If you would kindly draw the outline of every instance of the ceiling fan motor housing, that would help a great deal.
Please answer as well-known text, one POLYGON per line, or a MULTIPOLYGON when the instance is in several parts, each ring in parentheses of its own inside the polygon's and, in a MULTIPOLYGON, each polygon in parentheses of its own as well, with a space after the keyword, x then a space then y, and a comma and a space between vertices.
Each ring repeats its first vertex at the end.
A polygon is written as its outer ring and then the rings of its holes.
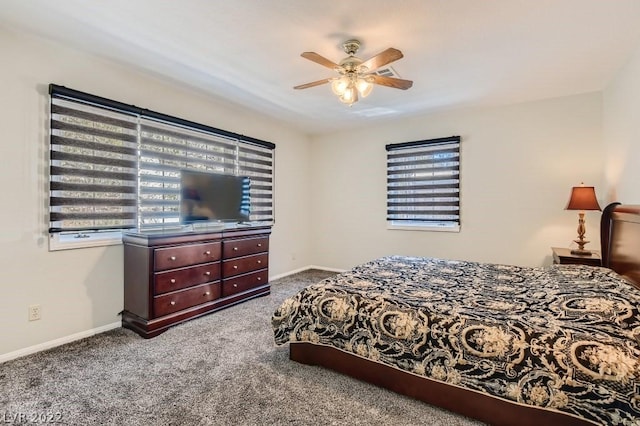
POLYGON ((342 74, 356 72, 365 72, 367 69, 358 69, 363 62, 363 60, 355 56, 356 52, 358 51, 361 46, 361 41, 353 39, 352 40, 348 40, 343 43, 343 48, 345 52, 350 56, 345 58, 339 62, 340 69, 337 70, 342 74))
POLYGON ((364 62, 359 58, 354 56, 350 56, 340 61, 339 65, 342 70, 337 70, 340 72, 342 71, 347 73, 356 72, 365 72, 367 67, 359 67, 364 62))

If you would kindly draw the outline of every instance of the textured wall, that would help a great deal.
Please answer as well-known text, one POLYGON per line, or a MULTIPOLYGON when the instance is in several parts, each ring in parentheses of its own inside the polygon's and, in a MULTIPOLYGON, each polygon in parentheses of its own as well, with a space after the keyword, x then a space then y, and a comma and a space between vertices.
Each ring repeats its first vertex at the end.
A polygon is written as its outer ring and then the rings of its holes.
POLYGON ((0 77, 5 87, 0 105, 1 120, 0 153, 4 160, 0 173, 3 184, 3 207, 0 211, 0 264, 3 278, 0 282, 0 325, 0 355, 20 350, 119 322, 118 313, 123 309, 122 246, 115 246, 48 252, 47 230, 48 84, 53 83, 269 141, 276 142, 276 219, 271 242, 270 272, 273 276, 310 265, 309 236, 308 167, 310 143, 307 136, 280 125, 274 120, 240 108, 227 101, 203 97, 196 92, 89 55, 35 38, 0 29, 0 51, 7 61, 0 69, 0 77), (27 306, 39 303, 42 307, 42 321, 27 322, 27 306))
POLYGON ((606 148, 606 166, 605 170, 607 191, 607 197, 612 201, 620 201, 626 203, 640 204, 640 188, 638 184, 640 180, 640 44, 635 53, 617 75, 604 92, 604 141, 606 148))
MULTIPOLYGON (((320 265, 343 268, 386 254, 407 254, 536 266, 551 262, 550 246, 568 247, 577 235, 577 213, 564 210, 572 187, 582 181, 600 190, 603 164, 601 141, 601 94, 592 93, 582 95, 508 106, 441 113, 399 121, 385 122, 365 129, 315 138, 312 149, 313 167, 313 261, 320 265), (386 157, 385 144, 441 137, 461 135, 461 229, 460 233, 393 230, 386 229, 386 157)), ((591 247, 597 248, 599 212, 587 212, 587 235, 592 241, 591 247)))

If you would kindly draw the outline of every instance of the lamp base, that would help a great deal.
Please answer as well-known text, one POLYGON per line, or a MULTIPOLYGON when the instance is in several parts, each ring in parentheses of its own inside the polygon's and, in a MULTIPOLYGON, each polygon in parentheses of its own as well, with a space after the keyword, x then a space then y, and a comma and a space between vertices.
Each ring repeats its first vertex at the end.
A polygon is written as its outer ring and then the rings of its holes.
POLYGON ((578 248, 571 250, 571 254, 583 256, 591 256, 592 252, 584 248, 585 245, 589 243, 589 241, 584 239, 584 230, 583 221, 581 217, 580 224, 578 230, 578 239, 573 241, 578 244, 578 248))
POLYGON ((592 252, 588 250, 584 249, 578 249, 580 248, 571 250, 571 254, 585 256, 592 256, 592 252))

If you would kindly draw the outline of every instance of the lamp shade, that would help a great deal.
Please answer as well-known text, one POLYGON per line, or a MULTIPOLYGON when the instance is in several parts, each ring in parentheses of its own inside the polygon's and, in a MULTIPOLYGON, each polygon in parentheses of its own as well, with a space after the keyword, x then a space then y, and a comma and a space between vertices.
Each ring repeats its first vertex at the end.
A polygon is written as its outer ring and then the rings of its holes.
POLYGON ((580 186, 578 187, 573 187, 572 190, 570 199, 566 208, 566 210, 601 210, 601 209, 596 198, 594 187, 584 186, 580 186))

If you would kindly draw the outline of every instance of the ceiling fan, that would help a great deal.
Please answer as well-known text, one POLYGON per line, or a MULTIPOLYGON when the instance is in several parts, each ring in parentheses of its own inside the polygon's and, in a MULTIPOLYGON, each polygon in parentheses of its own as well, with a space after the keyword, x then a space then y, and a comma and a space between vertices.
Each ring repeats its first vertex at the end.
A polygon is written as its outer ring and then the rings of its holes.
POLYGON ((355 56, 361 45, 359 40, 352 39, 343 43, 343 49, 349 56, 336 63, 314 52, 302 52, 302 57, 336 71, 340 75, 300 85, 294 87, 294 89, 304 89, 324 84, 331 83, 332 90, 339 97, 340 101, 350 106, 361 98, 365 98, 371 91, 374 84, 405 90, 412 87, 413 81, 378 75, 374 73, 379 68, 404 57, 402 52, 394 48, 389 48, 365 61, 355 56))

